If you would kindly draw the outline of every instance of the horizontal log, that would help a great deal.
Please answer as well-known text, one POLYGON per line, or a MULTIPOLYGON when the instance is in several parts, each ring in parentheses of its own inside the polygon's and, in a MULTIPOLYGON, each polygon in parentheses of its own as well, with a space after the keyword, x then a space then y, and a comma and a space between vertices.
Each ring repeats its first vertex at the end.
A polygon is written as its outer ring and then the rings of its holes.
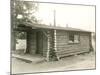
MULTIPOLYGON (((82 47, 82 45, 80 44, 70 44, 60 43, 62 44, 57 44, 57 47, 71 47, 69 48, 74 47, 82 47)), ((85 47, 85 46, 84 45, 84 47, 85 47)))
POLYGON ((83 50, 85 51, 77 51, 73 52, 65 53, 58 54, 59 57, 70 56, 68 55, 73 55, 86 52, 90 52, 87 50, 83 50))
POLYGON ((60 45, 66 45, 67 47, 68 43, 64 42, 57 42, 58 47, 60 45))
POLYGON ((62 41, 56 41, 57 44, 63 44, 63 43, 67 44, 68 42, 64 40, 60 40, 62 41))
MULTIPOLYGON (((73 48, 66 48, 68 47, 59 48, 57 47, 58 52, 59 51, 63 51, 74 50, 79 50, 84 48, 77 48, 79 47, 73 48)), ((89 48, 85 48, 83 49, 87 49, 89 48)))
POLYGON ((61 37, 63 36, 58 36, 60 37, 56 36, 58 40, 59 39, 63 39, 61 38, 66 39, 67 39, 67 36, 61 37))
POLYGON ((63 51, 65 50, 61 51, 57 51, 58 54, 62 54, 69 53, 77 52, 86 51, 90 51, 86 49, 78 50, 79 49, 75 50, 67 50, 63 51))
POLYGON ((68 43, 68 40, 63 39, 59 39, 59 41, 57 38, 56 42, 61 43, 68 43))

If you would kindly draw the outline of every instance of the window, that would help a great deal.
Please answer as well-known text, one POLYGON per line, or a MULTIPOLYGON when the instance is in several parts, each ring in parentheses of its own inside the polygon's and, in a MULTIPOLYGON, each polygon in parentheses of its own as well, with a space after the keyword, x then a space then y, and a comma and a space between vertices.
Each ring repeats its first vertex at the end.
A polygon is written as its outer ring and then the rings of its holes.
POLYGON ((69 43, 79 43, 79 35, 77 34, 69 34, 69 43))

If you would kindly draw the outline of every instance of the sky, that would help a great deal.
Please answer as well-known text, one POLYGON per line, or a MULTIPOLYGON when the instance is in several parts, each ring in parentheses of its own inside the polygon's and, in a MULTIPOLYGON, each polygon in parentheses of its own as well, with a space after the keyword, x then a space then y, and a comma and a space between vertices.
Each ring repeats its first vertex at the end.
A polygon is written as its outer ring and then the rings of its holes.
POLYGON ((56 16, 55 14, 56 22, 56 26, 67 27, 65 26, 76 28, 87 30, 92 31, 94 32, 95 30, 95 7, 93 6, 88 6, 76 5, 60 4, 43 3, 42 3, 39 3, 39 8, 37 12, 36 11, 35 15, 37 18, 37 19, 41 20, 41 23, 44 24, 51 25, 49 24, 53 25, 54 23, 54 9, 56 14, 56 16))

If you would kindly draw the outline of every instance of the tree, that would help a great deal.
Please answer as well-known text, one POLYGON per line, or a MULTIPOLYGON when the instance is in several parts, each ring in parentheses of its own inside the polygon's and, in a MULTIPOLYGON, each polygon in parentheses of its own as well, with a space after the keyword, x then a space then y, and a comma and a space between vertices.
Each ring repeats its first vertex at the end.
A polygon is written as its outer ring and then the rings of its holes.
POLYGON ((15 50, 16 38, 15 40, 16 35, 17 35, 19 34, 15 32, 14 29, 15 28, 17 27, 19 23, 23 22, 27 22, 38 23, 38 21, 34 15, 35 11, 36 12, 38 8, 38 3, 34 3, 33 1, 29 1, 19 0, 11 0, 11 35, 12 33, 11 37, 12 43, 11 41, 11 46, 12 50, 15 50))
POLYGON ((37 23, 38 22, 35 16, 32 15, 36 12, 36 11, 38 8, 38 4, 33 2, 34 1, 27 1, 19 0, 15 0, 13 1, 12 12, 12 16, 14 17, 14 21, 12 22, 15 22, 16 25, 19 24, 19 23, 24 21, 25 22, 29 21, 30 23, 31 21, 37 23))

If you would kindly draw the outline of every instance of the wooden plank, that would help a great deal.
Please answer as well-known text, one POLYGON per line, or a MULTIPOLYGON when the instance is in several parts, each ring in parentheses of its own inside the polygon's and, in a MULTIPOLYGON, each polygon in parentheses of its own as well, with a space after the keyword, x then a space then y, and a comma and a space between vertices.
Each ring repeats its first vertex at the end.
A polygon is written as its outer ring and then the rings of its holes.
POLYGON ((66 56, 79 54, 82 53, 87 52, 89 51, 77 51, 68 53, 58 54, 60 58, 66 56))

